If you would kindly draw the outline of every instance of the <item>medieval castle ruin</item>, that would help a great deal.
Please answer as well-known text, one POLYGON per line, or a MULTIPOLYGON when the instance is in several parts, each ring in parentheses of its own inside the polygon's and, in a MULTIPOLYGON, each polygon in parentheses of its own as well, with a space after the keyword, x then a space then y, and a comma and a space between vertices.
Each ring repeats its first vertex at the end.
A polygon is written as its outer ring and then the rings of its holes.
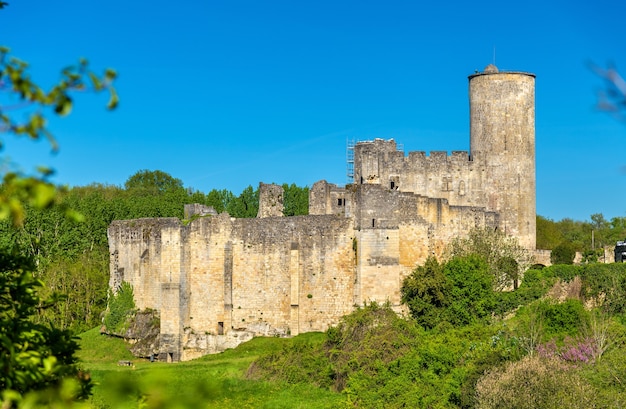
MULTIPOLYGON (((123 280, 132 284, 137 308, 158 310, 160 317, 160 340, 156 352, 163 361, 186 360, 234 346, 257 335, 291 335, 311 331, 324 331, 357 306, 369 301, 388 302, 400 306, 400 289, 403 278, 430 255, 441 256, 451 238, 465 235, 472 227, 491 226, 518 238, 525 247, 535 250, 535 133, 534 74, 522 72, 500 72, 491 64, 483 71, 469 76, 470 121, 470 151, 402 153, 393 139, 359 142, 354 147, 354 182, 343 188, 320 180, 310 188, 309 216, 282 216, 282 187, 261 184, 258 218, 236 219, 225 213, 195 217, 187 224, 176 218, 139 219, 113 222, 108 231, 110 254, 110 286, 115 289, 123 280)), ((202 210, 190 205, 186 210, 190 216, 202 210)))

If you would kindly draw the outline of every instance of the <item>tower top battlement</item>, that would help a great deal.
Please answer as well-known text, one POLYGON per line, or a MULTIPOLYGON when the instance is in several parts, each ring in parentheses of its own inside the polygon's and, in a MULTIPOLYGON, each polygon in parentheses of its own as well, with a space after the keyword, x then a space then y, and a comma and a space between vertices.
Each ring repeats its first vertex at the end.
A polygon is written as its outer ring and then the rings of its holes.
POLYGON ((488 64, 482 72, 477 71, 473 74, 469 75, 468 78, 470 80, 476 77, 488 75, 501 74, 509 74, 526 75, 534 78, 537 76, 533 73, 521 71, 501 71, 493 64, 488 64))

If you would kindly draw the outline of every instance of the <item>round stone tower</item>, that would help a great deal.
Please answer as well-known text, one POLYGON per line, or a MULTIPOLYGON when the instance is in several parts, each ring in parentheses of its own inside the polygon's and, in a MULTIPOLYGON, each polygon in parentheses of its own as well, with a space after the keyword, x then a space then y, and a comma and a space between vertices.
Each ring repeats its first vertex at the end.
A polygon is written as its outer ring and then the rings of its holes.
POLYGON ((500 213, 500 227, 505 233, 519 238, 520 244, 533 251, 536 247, 536 195, 535 170, 535 74, 521 72, 500 72, 495 66, 490 64, 481 72, 469 76, 470 118, 470 154, 481 173, 483 196, 486 208, 500 213))

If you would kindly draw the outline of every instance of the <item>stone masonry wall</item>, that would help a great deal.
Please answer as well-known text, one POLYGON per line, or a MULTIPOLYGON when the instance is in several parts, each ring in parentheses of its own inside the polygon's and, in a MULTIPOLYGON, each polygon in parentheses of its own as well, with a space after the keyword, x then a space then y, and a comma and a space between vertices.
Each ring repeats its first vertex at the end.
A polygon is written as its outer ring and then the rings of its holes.
POLYGON ((306 331, 324 331, 357 306, 369 301, 390 302, 399 311, 401 282, 406 275, 430 256, 441 257, 452 238, 466 235, 473 227, 496 227, 517 238, 532 251, 535 246, 534 75, 525 73, 499 73, 496 67, 488 66, 485 72, 470 76, 470 151, 438 152, 410 152, 407 157, 392 140, 377 140, 357 143, 354 148, 354 184, 341 187, 320 180, 310 189, 309 216, 282 217, 283 194, 281 186, 261 184, 258 218, 234 219, 225 213, 218 215, 199 206, 188 206, 185 213, 193 216, 187 225, 173 218, 114 221, 108 229, 110 253, 110 285, 114 290, 125 280, 133 286, 137 307, 160 310, 160 358, 168 361, 185 360, 233 346, 256 335, 295 335, 306 331))
MULTIPOLYGON (((321 331, 338 322, 339 318, 351 311, 355 302, 355 254, 353 248, 353 226, 350 219, 330 215, 234 219, 225 214, 214 217, 198 218, 186 226, 176 219, 145 219, 114 222, 109 229, 110 246, 112 250, 111 285, 122 280, 130 282, 133 286, 138 309, 152 308, 161 311, 162 355, 169 360, 185 359, 198 355, 197 351, 186 352, 176 345, 192 343, 197 347, 198 336, 226 336, 233 331, 248 332, 254 335, 294 335, 300 332, 321 331)), ((204 340, 206 344, 222 341, 204 340)))

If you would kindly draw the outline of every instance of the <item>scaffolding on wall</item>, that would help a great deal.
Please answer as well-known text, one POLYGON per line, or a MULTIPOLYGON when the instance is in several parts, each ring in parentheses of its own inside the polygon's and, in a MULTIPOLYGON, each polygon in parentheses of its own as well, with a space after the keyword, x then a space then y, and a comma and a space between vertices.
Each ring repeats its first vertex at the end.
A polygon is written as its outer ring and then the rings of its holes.
POLYGON ((347 139, 346 149, 347 171, 347 177, 346 184, 354 184, 354 148, 356 143, 354 139, 347 139))

